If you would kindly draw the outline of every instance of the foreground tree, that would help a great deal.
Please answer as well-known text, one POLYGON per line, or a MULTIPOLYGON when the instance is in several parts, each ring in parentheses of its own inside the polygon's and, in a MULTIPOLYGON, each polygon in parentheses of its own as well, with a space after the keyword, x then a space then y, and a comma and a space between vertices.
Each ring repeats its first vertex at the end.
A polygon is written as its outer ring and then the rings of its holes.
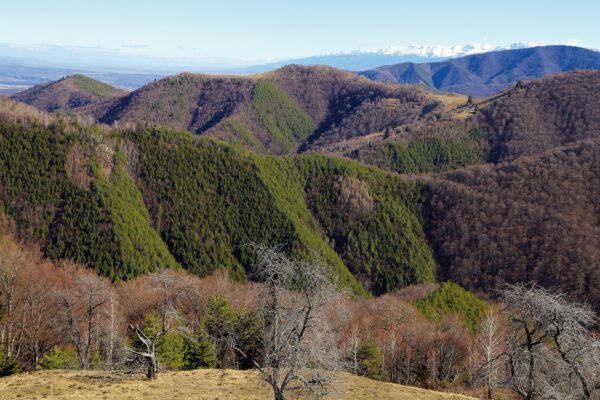
POLYGON ((600 378, 597 373, 600 369, 600 342, 592 335, 591 330, 597 323, 595 314, 589 307, 567 301, 564 295, 553 293, 547 290, 528 285, 507 286, 502 293, 502 299, 508 310, 513 324, 509 339, 509 348, 506 354, 511 377, 511 385, 521 398, 528 400, 539 399, 590 399, 600 391, 600 378))
POLYGON ((15 355, 18 343, 18 332, 15 327, 16 323, 15 312, 17 305, 18 288, 17 283, 19 269, 24 265, 20 252, 13 248, 9 248, 9 244, 0 243, 0 344, 4 345, 6 350, 6 356, 11 357, 15 355))
POLYGON ((128 328, 136 334, 137 339, 141 345, 128 349, 131 353, 140 358, 145 365, 146 369, 146 375, 148 379, 153 380, 157 379, 158 367, 157 354, 156 352, 159 339, 165 335, 166 331, 162 330, 155 332, 147 332, 138 324, 132 325, 128 328))
POLYGON ((95 344, 99 343, 99 336, 102 335, 101 328, 104 324, 106 313, 106 307, 111 297, 111 288, 109 282, 104 278, 98 276, 93 272, 82 270, 73 270, 74 278, 70 286, 58 292, 58 297, 62 310, 62 318, 64 325, 64 332, 74 345, 80 364, 80 368, 85 369, 89 368, 93 348, 95 344))
MULTIPOLYGON (((262 360, 254 359, 253 362, 264 378, 271 385, 276 400, 284 400, 287 392, 301 390, 318 398, 327 393, 332 376, 331 372, 339 367, 340 355, 336 346, 337 338, 329 328, 323 313, 335 292, 325 271, 319 263, 309 263, 290 260, 286 256, 274 249, 256 246, 258 260, 255 271, 261 283, 264 301, 261 308, 262 323, 260 337, 262 348, 262 360)), ((244 355, 243 349, 235 348, 244 355)))
POLYGON ((498 383, 499 379, 499 369, 497 356, 504 351, 504 347, 505 337, 501 327, 502 322, 496 312, 490 310, 480 324, 479 332, 476 337, 476 348, 479 358, 480 366, 477 377, 483 380, 486 391, 486 399, 493 399, 494 390, 498 383))
POLYGON ((183 368, 189 370, 204 368, 217 368, 217 357, 215 345, 208 335, 203 329, 199 329, 194 335, 190 335, 185 337, 184 345, 183 368))

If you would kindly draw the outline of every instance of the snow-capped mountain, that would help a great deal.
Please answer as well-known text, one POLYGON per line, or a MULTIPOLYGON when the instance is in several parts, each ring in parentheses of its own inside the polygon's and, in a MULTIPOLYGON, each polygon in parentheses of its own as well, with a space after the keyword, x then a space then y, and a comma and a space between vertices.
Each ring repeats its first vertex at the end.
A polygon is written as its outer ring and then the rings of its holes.
POLYGON ((448 46, 418 46, 414 45, 368 50, 359 50, 347 52, 341 52, 282 61, 274 63, 244 68, 243 72, 252 73, 267 71, 288 64, 315 65, 325 65, 353 71, 362 71, 382 66, 407 62, 420 63, 443 61, 453 58, 494 51, 520 49, 539 46, 539 43, 529 42, 525 43, 515 43, 507 45, 496 45, 476 43, 448 46))
POLYGON ((540 43, 532 42, 514 43, 507 45, 493 45, 489 44, 473 43, 461 45, 445 46, 419 46, 413 45, 387 48, 374 50, 358 51, 352 52, 352 54, 377 54, 395 56, 416 56, 426 58, 451 58, 494 51, 505 50, 510 50, 527 48, 541 45, 540 43))

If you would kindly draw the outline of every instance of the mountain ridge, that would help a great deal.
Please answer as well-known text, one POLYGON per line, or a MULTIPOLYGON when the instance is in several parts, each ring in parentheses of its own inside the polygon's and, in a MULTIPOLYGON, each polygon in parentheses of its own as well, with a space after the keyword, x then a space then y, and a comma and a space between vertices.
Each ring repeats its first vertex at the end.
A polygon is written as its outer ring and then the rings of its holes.
POLYGON ((359 72, 364 76, 377 81, 414 84, 421 84, 434 89, 481 97, 489 96, 502 90, 520 80, 529 80, 552 74, 580 69, 600 69, 600 52, 583 48, 570 46, 540 46, 530 48, 506 50, 479 54, 437 62, 420 64, 408 63, 384 66, 375 69, 359 72))

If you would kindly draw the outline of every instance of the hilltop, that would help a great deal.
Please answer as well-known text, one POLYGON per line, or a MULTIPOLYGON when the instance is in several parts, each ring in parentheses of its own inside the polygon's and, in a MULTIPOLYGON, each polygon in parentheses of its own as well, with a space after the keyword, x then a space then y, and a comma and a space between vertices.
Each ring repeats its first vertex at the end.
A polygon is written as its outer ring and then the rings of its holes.
POLYGON ((434 92, 411 86, 376 83, 344 71, 326 67, 288 66, 275 71, 251 77, 215 76, 186 73, 156 81, 133 92, 95 100, 86 106, 71 108, 71 112, 81 115, 91 114, 100 122, 111 125, 150 124, 210 137, 243 147, 259 154, 291 154, 309 151, 352 158, 399 172, 429 172, 455 168, 485 161, 495 162, 540 152, 584 138, 596 137, 600 128, 596 104, 600 75, 599 71, 574 71, 519 83, 494 96, 468 101, 466 96, 434 92), (423 157, 430 159, 414 161, 414 155, 405 154, 414 141, 413 148, 425 146, 423 157), (415 163, 435 163, 435 166, 410 166, 415 163))
POLYGON ((248 147, 258 152, 283 153, 293 153, 310 144, 334 142, 344 137, 362 135, 384 127, 418 117, 432 101, 418 89, 376 83, 347 72, 326 67, 287 66, 278 70, 252 77, 214 76, 187 73, 159 80, 125 96, 82 109, 81 113, 92 113, 99 121, 107 124, 144 121, 217 138, 248 147))
MULTIPOLYGON (((362 136, 386 127, 428 118, 431 112, 443 106, 435 95, 416 88, 376 83, 351 73, 327 67, 307 67, 292 65, 271 72, 250 77, 230 76, 219 76, 185 73, 155 81, 133 92, 95 98, 87 102, 71 103, 55 110, 67 109, 78 114, 92 114, 99 122, 107 124, 148 123, 212 137, 249 148, 258 153, 287 154, 309 149, 318 149, 325 145, 350 138, 362 136)), ((36 105, 45 110, 51 109, 46 102, 32 100, 30 93, 43 93, 49 88, 66 84, 62 81, 35 87, 14 97, 14 99, 36 105)))
POLYGON ((518 80, 528 80, 562 72, 577 70, 600 69, 600 52, 583 48, 568 46, 542 46, 532 48, 497 51, 467 56, 438 62, 426 63, 403 63, 385 66, 361 72, 360 74, 376 81, 391 82, 409 84, 421 84, 429 88, 475 96, 489 96, 515 84, 518 80))
POLYGON ((116 96, 122 95, 126 92, 99 81, 95 80, 84 75, 77 74, 65 77, 56 81, 40 84, 12 96, 13 99, 36 107, 41 110, 49 112, 62 112, 72 110, 76 108, 92 104, 104 99, 116 96))

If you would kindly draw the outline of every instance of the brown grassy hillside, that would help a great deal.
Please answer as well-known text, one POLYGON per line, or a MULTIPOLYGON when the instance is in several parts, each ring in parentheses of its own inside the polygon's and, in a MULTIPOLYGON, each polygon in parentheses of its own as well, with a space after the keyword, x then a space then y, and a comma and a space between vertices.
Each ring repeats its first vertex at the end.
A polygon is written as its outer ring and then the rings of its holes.
MULTIPOLYGON (((157 381, 150 382, 137 375, 120 375, 97 371, 43 371, 32 373, 14 375, 6 378, 0 378, 0 400, 19 399, 104 399, 108 400, 139 399, 149 400, 182 399, 211 400, 215 399, 226 400, 263 400, 273 398, 269 388, 254 371, 218 370, 196 370, 196 371, 164 373, 160 375, 157 381)), ((337 391, 327 398, 334 400, 353 400, 357 399, 370 400, 466 400, 471 398, 462 395, 450 394, 386 383, 379 382, 347 374, 339 374, 337 382, 337 391)), ((290 399, 301 399, 306 397, 291 394, 290 399)))
POLYGON ((83 75, 72 75, 56 81, 38 85, 12 96, 13 99, 33 106, 41 110, 49 112, 61 112, 92 104, 108 98, 123 95, 125 92, 109 85, 90 78, 83 75))

